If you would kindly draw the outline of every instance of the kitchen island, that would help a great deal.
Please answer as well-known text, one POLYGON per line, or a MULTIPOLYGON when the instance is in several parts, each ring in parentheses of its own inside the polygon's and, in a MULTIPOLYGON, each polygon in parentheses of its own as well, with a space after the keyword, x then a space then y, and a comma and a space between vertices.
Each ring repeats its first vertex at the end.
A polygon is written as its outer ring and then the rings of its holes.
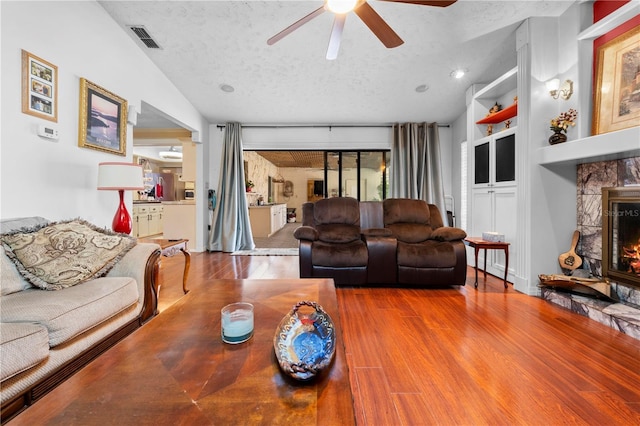
POLYGON ((249 206, 249 215, 253 237, 269 237, 274 234, 283 227, 287 222, 287 205, 283 203, 278 203, 274 204, 268 204, 257 206, 249 206))

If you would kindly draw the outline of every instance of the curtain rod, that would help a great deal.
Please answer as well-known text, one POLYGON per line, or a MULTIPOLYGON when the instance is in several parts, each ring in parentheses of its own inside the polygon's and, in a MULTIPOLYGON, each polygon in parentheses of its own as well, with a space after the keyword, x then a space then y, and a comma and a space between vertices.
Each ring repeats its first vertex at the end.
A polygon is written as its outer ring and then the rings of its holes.
MULTIPOLYGON (((371 125, 241 125, 241 127, 246 128, 256 128, 260 129, 277 128, 330 128, 328 129, 337 128, 392 128, 394 125, 379 125, 373 124, 371 125)), ((436 126, 444 128, 448 128, 451 126, 448 124, 439 124, 436 126)), ((216 128, 224 129, 225 125, 218 124, 216 128)))

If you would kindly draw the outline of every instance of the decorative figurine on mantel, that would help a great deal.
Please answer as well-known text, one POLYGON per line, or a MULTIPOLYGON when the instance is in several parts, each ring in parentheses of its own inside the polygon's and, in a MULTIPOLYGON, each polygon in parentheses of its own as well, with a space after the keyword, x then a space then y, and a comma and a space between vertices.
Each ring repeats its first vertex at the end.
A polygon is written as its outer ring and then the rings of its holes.
POLYGON ((567 140, 567 130, 570 126, 572 127, 576 125, 575 121, 577 117, 577 111, 574 109, 570 109, 566 112, 562 112, 559 116, 555 118, 550 121, 550 128, 554 133, 549 139, 549 143, 552 145, 564 142, 567 140))
POLYGON ((509 129, 512 122, 511 120, 507 120, 503 123, 505 124, 505 129, 509 129))
POLYGON ((502 105, 501 105, 496 102, 494 106, 491 107, 487 115, 487 117, 498 112, 502 110, 502 105))
POLYGON ((487 136, 488 136, 492 135, 493 131, 493 124, 487 124, 487 136))

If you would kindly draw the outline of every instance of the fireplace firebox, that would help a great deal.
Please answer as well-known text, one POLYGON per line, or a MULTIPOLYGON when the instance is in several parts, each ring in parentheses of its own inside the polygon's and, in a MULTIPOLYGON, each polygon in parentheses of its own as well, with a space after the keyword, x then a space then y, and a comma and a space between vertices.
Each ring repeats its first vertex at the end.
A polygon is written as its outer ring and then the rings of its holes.
POLYGON ((640 288, 640 187, 630 187, 602 188, 602 275, 614 282, 624 283, 640 288))

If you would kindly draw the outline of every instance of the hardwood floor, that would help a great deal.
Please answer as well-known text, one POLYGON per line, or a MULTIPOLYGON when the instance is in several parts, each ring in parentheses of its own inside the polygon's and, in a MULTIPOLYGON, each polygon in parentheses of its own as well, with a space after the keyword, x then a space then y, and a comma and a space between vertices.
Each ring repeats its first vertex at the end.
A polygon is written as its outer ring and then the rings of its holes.
MULTIPOLYGON (((466 287, 438 289, 339 288, 337 294, 357 421, 361 425, 475 425, 496 424, 553 425, 558 424, 625 425, 640 424, 640 342, 622 333, 535 297, 526 296, 513 290, 511 285, 505 290, 500 279, 490 276, 484 284, 481 274, 478 290, 473 288, 473 269, 469 267, 466 287)), ((195 289, 205 287, 218 278, 298 278, 298 258, 290 256, 232 256, 220 253, 193 253, 188 288, 195 289)), ((162 259, 160 305, 165 308, 181 296, 182 256, 162 259)))

